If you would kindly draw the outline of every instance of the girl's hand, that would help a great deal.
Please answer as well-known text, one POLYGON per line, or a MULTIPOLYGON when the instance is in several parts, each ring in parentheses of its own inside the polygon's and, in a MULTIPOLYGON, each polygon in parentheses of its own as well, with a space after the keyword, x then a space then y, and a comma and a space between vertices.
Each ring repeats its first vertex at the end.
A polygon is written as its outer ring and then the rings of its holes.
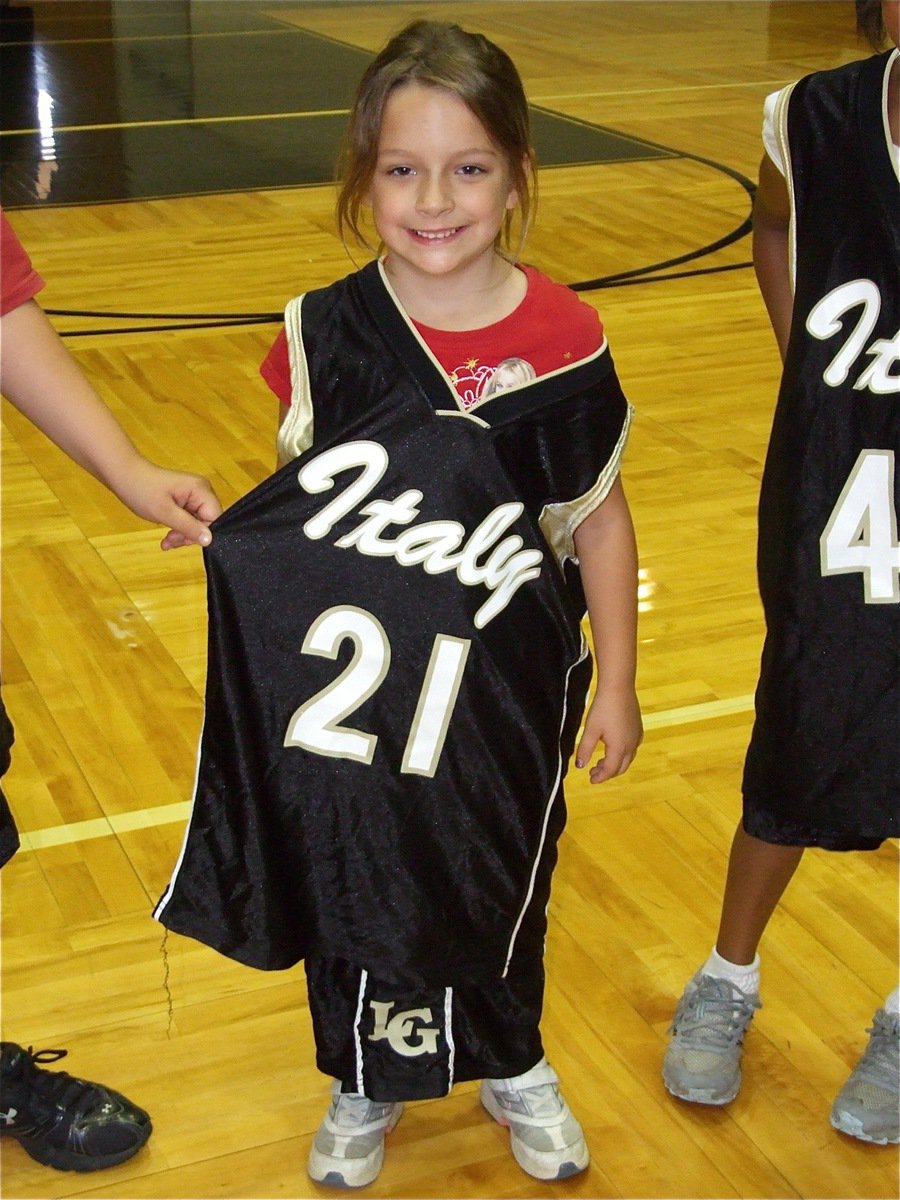
POLYGON ((591 784, 598 784, 624 773, 632 763, 643 738, 643 729, 639 705, 635 691, 631 688, 620 689, 604 688, 601 682, 589 707, 582 736, 576 751, 576 767, 581 768, 587 766, 599 743, 604 743, 605 755, 590 771, 591 784))
POLYGON ((201 476, 161 468, 140 457, 125 481, 111 486, 119 499, 136 514, 152 522, 169 526, 169 531, 161 542, 161 549, 166 550, 191 545, 209 545, 213 538, 207 526, 222 513, 222 506, 209 482, 201 476))
POLYGON ((108 487, 131 511, 147 520, 171 527, 161 544, 163 549, 194 544, 208 545, 212 538, 207 527, 223 510, 209 482, 202 477, 158 467, 138 452, 122 426, 89 382, 36 301, 30 299, 0 317, 3 346, 0 390, 25 416, 75 462, 108 487))

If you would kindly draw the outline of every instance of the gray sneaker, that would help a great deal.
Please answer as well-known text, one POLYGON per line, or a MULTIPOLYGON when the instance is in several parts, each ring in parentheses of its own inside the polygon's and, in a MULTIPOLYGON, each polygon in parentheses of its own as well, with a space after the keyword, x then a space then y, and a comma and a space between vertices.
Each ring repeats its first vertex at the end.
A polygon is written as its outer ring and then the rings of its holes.
POLYGON ((532 1177, 543 1180, 563 1179, 579 1173, 587 1167, 590 1157, 581 1126, 560 1094, 558 1075, 543 1058, 535 1067, 522 1075, 505 1080, 483 1080, 479 1097, 487 1112, 501 1125, 509 1128, 511 1150, 518 1165, 532 1177))
POLYGON ((900 1015, 880 1009, 874 1014, 873 1025, 868 1031, 871 1035, 865 1051, 835 1100, 830 1117, 832 1126, 839 1131, 862 1140, 879 1144, 898 1143, 900 1139, 900 1034, 900 1015))
POLYGON ((667 1049, 663 1066, 663 1080, 668 1091, 676 1097, 701 1104, 722 1105, 729 1103, 738 1093, 741 1082, 740 1061, 744 1036, 755 1012, 761 1005, 758 994, 746 994, 731 982, 698 973, 687 985, 679 1003, 669 1032, 674 1035, 667 1049))
POLYGON ((395 1127, 403 1112, 403 1103, 377 1103, 360 1094, 341 1094, 339 1081, 334 1081, 331 1105, 313 1141, 307 1165, 308 1174, 313 1181, 333 1187, 361 1187, 374 1181, 380 1172, 383 1160, 385 1135, 395 1127))

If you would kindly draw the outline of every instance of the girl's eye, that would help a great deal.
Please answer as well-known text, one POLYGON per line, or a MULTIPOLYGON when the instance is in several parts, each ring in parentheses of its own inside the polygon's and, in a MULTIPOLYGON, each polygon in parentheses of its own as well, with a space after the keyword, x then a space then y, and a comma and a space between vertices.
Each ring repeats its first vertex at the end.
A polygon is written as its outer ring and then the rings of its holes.
POLYGON ((410 176, 414 173, 412 168, 407 166, 399 165, 388 169, 387 173, 389 176, 404 177, 410 176))
POLYGON ((464 164, 459 169, 464 176, 476 176, 487 173, 486 172, 485 168, 477 164, 464 164))

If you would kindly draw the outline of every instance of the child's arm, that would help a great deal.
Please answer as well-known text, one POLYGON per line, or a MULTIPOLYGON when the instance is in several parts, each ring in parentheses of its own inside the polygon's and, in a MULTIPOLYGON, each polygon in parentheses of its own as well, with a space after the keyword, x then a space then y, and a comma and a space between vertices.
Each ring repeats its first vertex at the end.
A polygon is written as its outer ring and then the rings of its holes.
POLYGON ((597 666, 597 683, 576 754, 576 766, 587 766, 600 740, 606 745, 604 758, 590 772, 591 783, 598 783, 625 772, 633 760, 643 735, 639 705, 635 688, 637 629, 637 553, 633 525, 621 482, 618 478, 604 501, 577 527, 574 538, 588 609, 597 666))
POLYGON ((790 202, 785 180, 768 155, 764 155, 760 166, 759 183, 753 206, 753 260, 758 283, 783 360, 785 356, 790 332, 793 300, 789 270, 789 240, 790 202))
POLYGON ((0 391, 32 422, 77 463, 108 487, 128 508, 145 519, 171 527, 161 544, 164 549, 211 541, 208 525, 223 510, 210 484, 201 476, 159 468, 141 455, 81 371, 38 304, 31 299, 1 317, 2 359, 0 366, 0 391))

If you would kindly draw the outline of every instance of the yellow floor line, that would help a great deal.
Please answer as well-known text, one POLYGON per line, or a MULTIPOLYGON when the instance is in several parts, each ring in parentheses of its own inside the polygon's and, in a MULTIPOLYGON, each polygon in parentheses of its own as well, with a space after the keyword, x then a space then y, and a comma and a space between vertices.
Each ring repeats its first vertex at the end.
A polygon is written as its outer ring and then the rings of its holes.
POLYGON ((70 844, 162 825, 187 821, 190 813, 190 800, 145 809, 20 833, 22 848, 34 850, 66 844, 70 844))
POLYGON ((646 730, 692 723, 738 713, 752 712, 754 705, 754 694, 749 694, 725 699, 712 701, 643 715, 643 723, 646 730))
MULTIPOLYGON (((186 822, 190 813, 191 801, 185 801, 20 833, 22 850, 35 850, 76 843, 163 825, 186 822)), ((750 694, 671 709, 643 715, 645 730, 677 726, 752 711, 754 696, 750 694)))
POLYGON ((114 832, 108 819, 104 817, 26 832, 20 832, 20 841, 24 850, 34 850, 80 842, 110 835, 114 832))

